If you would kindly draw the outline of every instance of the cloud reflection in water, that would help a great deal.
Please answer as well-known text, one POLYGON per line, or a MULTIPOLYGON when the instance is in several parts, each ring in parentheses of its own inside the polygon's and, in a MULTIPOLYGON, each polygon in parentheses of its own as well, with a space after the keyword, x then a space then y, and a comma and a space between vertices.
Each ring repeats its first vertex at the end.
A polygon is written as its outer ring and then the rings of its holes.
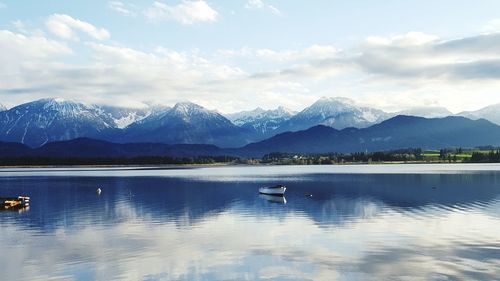
POLYGON ((171 178, 121 178, 55 177, 4 179, 2 189, 7 192, 20 187, 31 189, 33 201, 31 211, 19 214, 0 213, 0 263, 5 279, 44 280, 51 278, 90 280, 170 280, 174 279, 197 280, 201 279, 224 280, 270 279, 289 280, 392 280, 494 279, 500 275, 500 214, 500 193, 498 176, 488 174, 462 175, 445 175, 314 175, 299 181, 290 181, 286 205, 270 203, 255 192, 260 183, 229 181, 195 181, 171 178), (104 186, 102 196, 96 196, 94 187, 97 182, 104 186), (304 192, 312 192, 315 197, 305 198, 304 192), (60 205, 51 204, 51 199, 57 199, 60 205), (32 182, 37 182, 37 187, 30 187, 32 182), (435 191, 428 186, 438 186, 435 191), (52 198, 43 194, 54 194, 52 198))

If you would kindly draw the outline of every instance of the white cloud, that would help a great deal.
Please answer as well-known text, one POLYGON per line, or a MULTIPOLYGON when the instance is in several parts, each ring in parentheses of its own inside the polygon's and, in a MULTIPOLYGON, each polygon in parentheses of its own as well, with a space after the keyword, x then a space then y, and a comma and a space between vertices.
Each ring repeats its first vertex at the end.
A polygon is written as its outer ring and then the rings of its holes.
POLYGON ((287 49, 283 50, 263 49, 257 49, 246 47, 244 47, 238 50, 227 50, 229 49, 218 50, 217 55, 221 60, 226 61, 237 60, 238 62, 257 66, 260 71, 271 70, 293 64, 297 66, 302 63, 312 63, 315 61, 322 61, 322 60, 335 58, 342 51, 332 46, 326 45, 313 45, 308 47, 299 49, 287 49))
POLYGON ((174 6, 156 0, 151 7, 147 9, 144 13, 146 17, 152 20, 174 20, 185 25, 193 24, 199 22, 214 22, 217 20, 218 12, 211 7, 204 1, 200 0, 194 1, 183 0, 182 2, 174 6))
POLYGON ((388 38, 384 37, 371 36, 366 39, 366 43, 377 45, 390 45, 405 46, 409 46, 422 45, 430 43, 439 39, 437 36, 429 35, 424 33, 418 32, 410 32, 406 34, 393 36, 388 38))
POLYGON ((407 78, 411 79, 422 78, 435 80, 436 78, 455 80, 488 79, 498 79, 500 75, 500 51, 494 47, 500 44, 500 33, 493 33, 448 40, 438 40, 437 37, 411 34, 394 38, 382 38, 375 40, 370 37, 361 48, 359 56, 350 59, 366 72, 388 76, 395 78, 407 78))
POLYGON ((127 4, 120 1, 109 1, 108 4, 110 9, 125 16, 129 16, 134 17, 137 15, 135 11, 135 6, 131 5, 132 4, 127 4))
POLYGON ((344 95, 365 101, 371 105, 393 110, 419 105, 430 104, 448 107, 455 112, 466 109, 474 109, 494 103, 500 102, 500 98, 496 93, 500 83, 500 51, 494 47, 500 45, 500 33, 483 34, 461 38, 444 40, 432 35, 415 32, 389 37, 371 37, 355 48, 340 50, 327 46, 291 51, 279 51, 267 49, 256 50, 247 48, 236 51, 221 51, 222 56, 239 58, 248 57, 259 59, 258 65, 265 65, 266 61, 275 61, 274 68, 253 72, 249 77, 255 84, 266 85, 289 81, 300 84, 305 90, 302 95, 304 98, 312 92, 316 96, 344 95))
POLYGON ((492 19, 483 27, 483 31, 487 33, 491 33, 500 32, 500 19, 492 19))
MULTIPOLYGON (((15 73, 16 80, 12 83, 2 85, 0 93, 10 95, 10 100, 16 100, 14 93, 29 93, 30 99, 41 98, 47 96, 60 96, 93 103, 116 104, 117 100, 122 104, 132 104, 141 101, 153 100, 164 103, 171 104, 179 101, 180 97, 204 104, 205 99, 211 95, 224 96, 227 92, 217 93, 218 84, 210 86, 211 81, 223 81, 229 79, 235 79, 246 75, 241 69, 221 64, 216 64, 205 58, 198 55, 196 51, 188 52, 178 52, 160 47, 150 52, 145 52, 125 47, 93 43, 87 43, 91 56, 86 64, 78 65, 68 64, 61 61, 57 63, 50 59, 46 64, 42 61, 25 66, 15 73)), ((227 100, 228 96, 222 99, 227 100)))
POLYGON ((2 62, 0 65, 0 69, 5 70, 0 74, 13 73, 17 72, 22 65, 29 65, 35 62, 49 62, 52 58, 72 54, 72 50, 64 44, 59 42, 55 41, 39 36, 28 36, 6 30, 0 30, 0 59, 2 62))
MULTIPOLYGON (((198 50, 177 51, 160 46, 151 50, 132 49, 117 43, 111 44, 86 43, 81 45, 89 55, 83 63, 67 64, 64 56, 72 53, 62 40, 49 40, 41 34, 23 35, 4 30, 0 35, 0 75, 5 78, 0 87, 0 96, 15 102, 50 96, 60 96, 91 102, 114 104, 118 100, 129 103, 140 102, 146 98, 170 104, 184 98, 223 112, 229 112, 259 106, 267 108, 282 105, 298 111, 321 96, 346 96, 390 110, 426 104, 445 106, 455 111, 473 109, 500 101, 497 90, 500 86, 500 52, 497 47, 500 43, 500 33, 486 33, 457 39, 441 39, 436 36, 415 32, 387 37, 369 37, 355 47, 342 50, 330 45, 314 45, 303 48, 279 50, 268 48, 244 48, 233 50, 222 50, 208 54, 198 50)), ((56 31, 62 39, 74 39, 76 32, 94 33, 98 28, 76 27, 71 17, 53 15, 52 20, 62 17, 65 28, 56 31)), ((25 25, 21 22, 13 23, 21 33, 25 25)))
POLYGON ((45 91, 44 95, 49 95, 48 90, 53 81, 47 81, 43 84, 35 83, 31 84, 30 79, 34 76, 44 76, 46 71, 60 62, 60 59, 73 53, 71 49, 62 43, 39 36, 29 36, 5 30, 0 30, 0 68, 0 75, 1 79, 0 86, 0 91, 3 101, 11 105, 17 104, 18 100, 31 100, 33 97, 33 91, 45 91))
POLYGON ((274 14, 279 16, 282 15, 281 11, 272 5, 264 3, 262 0, 248 0, 246 4, 245 3, 245 8, 250 9, 264 9, 269 11, 274 14))
POLYGON ((63 14, 54 14, 49 17, 45 23, 48 30, 54 34, 64 39, 79 40, 75 30, 82 32, 95 39, 100 40, 104 40, 109 39, 110 35, 106 29, 102 28, 98 28, 91 24, 90 23, 73 18, 71 16, 63 14))
POLYGON ((331 58, 337 54, 338 50, 331 46, 313 45, 304 49, 294 50, 276 51, 269 49, 261 49, 255 50, 255 56, 261 58, 269 60, 286 61, 303 60, 301 59, 310 60, 314 60, 331 58))

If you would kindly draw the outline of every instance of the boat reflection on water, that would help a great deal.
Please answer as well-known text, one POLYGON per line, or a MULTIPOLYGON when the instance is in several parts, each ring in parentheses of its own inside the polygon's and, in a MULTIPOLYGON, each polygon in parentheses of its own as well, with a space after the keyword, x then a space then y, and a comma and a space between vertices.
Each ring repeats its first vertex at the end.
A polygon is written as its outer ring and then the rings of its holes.
POLYGON ((285 204, 287 203, 286 199, 284 196, 280 195, 275 195, 259 194, 259 197, 268 201, 272 203, 285 204))
POLYGON ((9 212, 16 213, 14 212, 23 213, 29 211, 30 209, 29 205, 27 206, 17 206, 9 208, 0 208, 0 212, 9 212))

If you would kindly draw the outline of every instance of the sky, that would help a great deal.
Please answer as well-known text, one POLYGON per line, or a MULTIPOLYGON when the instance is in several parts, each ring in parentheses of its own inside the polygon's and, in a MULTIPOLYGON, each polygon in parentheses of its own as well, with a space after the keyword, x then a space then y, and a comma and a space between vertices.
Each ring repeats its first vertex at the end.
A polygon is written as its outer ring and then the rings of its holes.
POLYGON ((0 0, 0 102, 8 107, 41 98, 57 97, 90 103, 137 107, 152 103, 171 105, 180 101, 192 101, 208 108, 228 113, 260 107, 267 109, 283 106, 299 111, 321 97, 348 97, 361 104, 392 111, 421 106, 443 106, 456 113, 465 110, 474 110, 500 101, 500 0, 451 0, 429 1, 418 0, 348 1, 324 0, 307 1, 291 0, 260 0, 202 1, 174 0, 108 1, 102 0, 66 1, 0 0))

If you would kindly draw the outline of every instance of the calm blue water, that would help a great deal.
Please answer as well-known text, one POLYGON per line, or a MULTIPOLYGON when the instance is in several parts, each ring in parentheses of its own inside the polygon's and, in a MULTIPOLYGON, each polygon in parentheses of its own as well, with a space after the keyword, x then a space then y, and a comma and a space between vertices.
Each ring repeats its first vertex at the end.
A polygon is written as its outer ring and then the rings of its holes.
POLYGON ((500 165, 374 165, 370 166, 310 166, 234 167, 187 169, 0 169, 0 196, 26 194, 32 197, 30 210, 0 212, 0 280, 253 280, 257 279, 280 280, 500 280, 500 165), (256 192, 259 186, 278 183, 288 185, 285 200, 262 196, 256 192), (97 186, 104 190, 99 196, 96 192, 97 186))

